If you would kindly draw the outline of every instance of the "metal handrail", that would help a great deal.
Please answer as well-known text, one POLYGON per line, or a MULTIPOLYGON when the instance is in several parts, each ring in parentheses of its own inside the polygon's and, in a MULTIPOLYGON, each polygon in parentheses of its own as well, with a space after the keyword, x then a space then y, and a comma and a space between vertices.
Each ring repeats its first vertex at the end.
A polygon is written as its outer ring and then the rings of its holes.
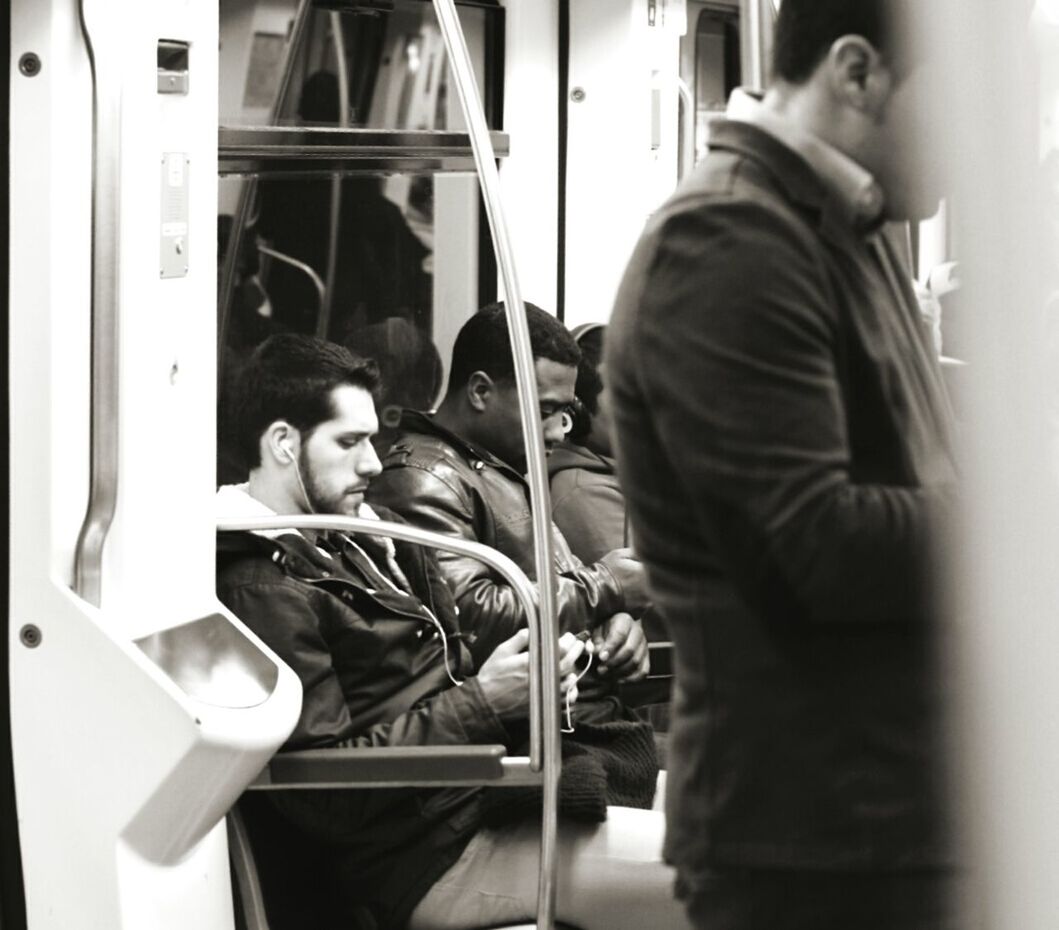
POLYGON ((248 518, 218 519, 217 531, 270 531, 280 529, 332 531, 382 536, 477 559, 501 575, 514 591, 527 617, 531 666, 539 671, 530 675, 530 768, 534 771, 547 771, 548 762, 554 765, 556 778, 558 774, 558 756, 544 754, 543 723, 550 715, 558 724, 558 702, 553 700, 543 701, 543 694, 558 694, 557 676, 552 672, 550 688, 545 680, 547 651, 544 647, 551 643, 555 655, 555 637, 546 635, 536 608, 537 594, 533 585, 519 567, 505 555, 487 546, 401 523, 333 515, 310 515, 300 514, 248 518))
MULTIPOLYGON (((547 694, 556 694, 558 672, 556 587, 550 519, 551 510, 532 350, 511 240, 503 213, 496 160, 474 72, 453 0, 432 0, 470 136, 486 210, 503 285, 527 459, 533 526, 541 630, 552 633, 542 637, 542 684, 547 694)), ((546 764, 543 782, 542 836, 538 892, 538 927, 544 930, 554 929, 557 873, 557 820, 560 731, 557 709, 549 703, 544 719, 543 741, 546 764)))
POLYGON ((772 41, 772 29, 777 9, 773 0, 740 0, 740 15, 744 40, 742 44, 743 64, 742 80, 745 86, 755 90, 762 91, 766 90, 772 41))
POLYGON ((93 44, 90 25, 92 4, 80 0, 79 12, 81 28, 91 67, 93 88, 92 299, 90 487, 87 508, 75 549, 74 590, 79 596, 97 607, 101 605, 103 549, 116 511, 118 483, 119 445, 120 247, 121 215, 121 111, 120 74, 113 73, 114 62, 120 62, 123 56, 114 54, 99 55, 93 44))
POLYGON ((317 293, 319 307, 323 305, 325 290, 325 284, 316 271, 308 264, 284 253, 259 243, 257 247, 259 252, 297 269, 309 277, 317 293))

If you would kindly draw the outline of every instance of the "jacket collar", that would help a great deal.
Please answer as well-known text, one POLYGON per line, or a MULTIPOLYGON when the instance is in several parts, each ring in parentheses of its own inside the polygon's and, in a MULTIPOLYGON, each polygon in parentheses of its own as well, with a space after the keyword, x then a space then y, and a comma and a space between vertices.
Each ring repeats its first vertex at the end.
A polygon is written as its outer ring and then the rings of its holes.
MULTIPOLYGON (((224 538, 223 550, 228 553, 261 551, 281 553, 283 558, 296 558, 306 560, 323 571, 324 576, 329 573, 332 552, 341 552, 354 536, 330 531, 317 534, 313 544, 299 531, 288 527, 272 530, 258 530, 251 533, 220 533, 218 539, 224 538), (248 541, 255 536, 265 540, 271 540, 275 545, 255 545, 248 541), (236 537, 248 537, 240 543, 236 537)), ((234 519, 245 517, 276 516, 275 511, 249 493, 248 483, 220 486, 215 497, 216 514, 219 518, 234 519)), ((387 537, 356 534, 355 541, 375 564, 384 564, 401 585, 408 584, 396 559, 396 547, 394 541, 387 537)), ((388 509, 377 507, 373 509, 362 503, 361 516, 371 519, 400 520, 388 509)))
MULTIPOLYGON (((215 512, 217 517, 223 519, 234 519, 254 517, 276 517, 276 512, 259 500, 250 495, 248 482, 243 484, 224 485, 218 488, 215 497, 215 512)), ((255 531, 258 535, 268 538, 276 538, 283 535, 301 535, 289 527, 280 529, 255 531)))
POLYGON ((872 174, 848 155, 788 119, 765 108, 759 95, 737 88, 731 95, 726 113, 728 119, 744 122, 761 128, 804 159, 822 181, 841 209, 848 224, 856 228, 877 226, 883 218, 884 194, 872 174))
POLYGON ((404 409, 399 427, 405 432, 425 434, 441 440, 454 449, 466 462, 471 468, 477 471, 487 465, 502 471, 522 484, 526 484, 526 478, 515 469, 488 451, 472 443, 438 424, 434 418, 421 412, 409 409, 404 409))
MULTIPOLYGON (((725 119, 714 120, 710 128, 710 148, 735 152, 760 163, 780 186, 791 201, 817 216, 823 227, 834 223, 864 235, 876 230, 884 219, 881 209, 869 217, 862 214, 858 196, 852 193, 852 182, 836 186, 830 176, 826 179, 810 162, 802 151, 798 151, 759 122, 725 119)), ((820 147, 825 145, 817 140, 820 147)))
POLYGON ((596 473, 612 475, 616 473, 616 463, 612 457, 604 456, 586 447, 564 440, 557 445, 548 460, 548 467, 549 475, 553 477, 558 473, 567 469, 583 469, 596 473))

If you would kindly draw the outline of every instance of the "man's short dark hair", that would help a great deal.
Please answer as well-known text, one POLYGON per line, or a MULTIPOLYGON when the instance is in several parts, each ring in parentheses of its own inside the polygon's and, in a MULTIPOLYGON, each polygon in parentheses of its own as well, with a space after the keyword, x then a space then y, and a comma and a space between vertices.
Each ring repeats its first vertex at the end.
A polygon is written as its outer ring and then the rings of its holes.
MULTIPOLYGON (((484 307, 467 321, 458 334, 453 348, 448 393, 453 393, 465 387, 474 371, 483 371, 497 382, 514 380, 514 365, 504 304, 499 302, 484 307)), ((545 359, 573 367, 580 361, 581 353, 571 334, 560 321, 528 301, 525 306, 533 360, 545 359)))
POLYGON ((604 386, 599 370, 603 355, 603 347, 605 326, 595 326, 585 332, 576 341, 583 355, 579 364, 575 390, 577 400, 581 408, 580 413, 573 418, 573 425, 568 435, 569 441, 583 445, 592 429, 592 421, 599 410, 599 398, 604 386))
POLYGON ((260 438, 269 425, 278 420, 285 420, 301 432, 304 441, 318 425, 334 417, 331 394, 336 387, 347 385, 363 389, 374 396, 379 386, 379 374, 375 361, 358 357, 339 345, 301 334, 278 334, 269 338, 254 351, 241 375, 237 389, 234 415, 229 419, 237 433, 239 449, 251 469, 260 465, 260 438))
POLYGON ((773 77, 794 84, 803 84, 809 79, 836 40, 847 35, 859 35, 872 44, 900 78, 910 70, 912 52, 901 28, 910 0, 782 0, 775 30, 773 50, 773 77))

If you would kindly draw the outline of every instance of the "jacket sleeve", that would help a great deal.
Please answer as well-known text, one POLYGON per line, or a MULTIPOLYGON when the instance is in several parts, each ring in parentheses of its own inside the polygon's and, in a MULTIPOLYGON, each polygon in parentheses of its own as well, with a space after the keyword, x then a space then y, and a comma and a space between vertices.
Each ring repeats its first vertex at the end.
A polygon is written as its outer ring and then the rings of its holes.
POLYGON ((300 718, 283 748, 287 750, 333 747, 364 747, 410 745, 453 745, 506 742, 507 732, 487 701, 475 677, 467 678, 462 686, 449 688, 423 701, 390 721, 379 723, 362 732, 354 732, 350 713, 330 652, 320 630, 318 614, 306 592, 285 581, 241 585, 218 591, 223 602, 297 673, 304 689, 300 718))
POLYGON ((625 533, 625 502, 621 490, 607 483, 577 480, 576 470, 571 469, 556 476, 551 485, 553 518, 574 554, 586 564, 595 562, 608 552, 626 546, 625 533))
POLYGON ((931 603, 925 592, 933 569, 934 531, 950 503, 953 486, 920 487, 854 482, 850 473, 852 459, 839 366, 844 332, 833 282, 796 224, 762 205, 717 202, 705 209, 669 217, 647 271, 629 350, 643 402, 653 417, 654 437, 637 437, 637 441, 658 441, 678 470, 681 492, 690 503, 689 516, 709 534, 709 542, 747 602, 779 617, 790 617, 792 603, 809 621, 867 622, 926 617, 931 603))
MULTIPOLYGON (((456 599, 461 629, 466 633, 476 668, 502 642, 516 633, 526 622, 523 610, 514 590, 490 568, 476 559, 439 551, 438 560, 442 575, 456 599)), ((387 468, 371 485, 370 498, 397 512, 415 526, 475 542, 480 541, 476 525, 476 508, 486 508, 485 502, 475 500, 473 490, 449 482, 429 470, 416 466, 399 465, 387 468)), ((604 565, 583 566, 577 563, 574 568, 559 575, 557 598, 560 630, 577 632, 593 628, 624 607, 624 598, 617 580, 604 565)))

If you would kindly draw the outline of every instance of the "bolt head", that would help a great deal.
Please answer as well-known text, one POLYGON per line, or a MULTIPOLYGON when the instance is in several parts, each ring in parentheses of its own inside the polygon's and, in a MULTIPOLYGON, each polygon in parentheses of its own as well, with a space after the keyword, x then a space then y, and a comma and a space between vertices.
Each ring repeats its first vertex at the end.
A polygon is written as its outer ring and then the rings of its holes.
POLYGON ((30 52, 22 55, 19 60, 19 70, 24 76, 33 77, 40 73, 42 66, 41 59, 34 53, 30 52))

